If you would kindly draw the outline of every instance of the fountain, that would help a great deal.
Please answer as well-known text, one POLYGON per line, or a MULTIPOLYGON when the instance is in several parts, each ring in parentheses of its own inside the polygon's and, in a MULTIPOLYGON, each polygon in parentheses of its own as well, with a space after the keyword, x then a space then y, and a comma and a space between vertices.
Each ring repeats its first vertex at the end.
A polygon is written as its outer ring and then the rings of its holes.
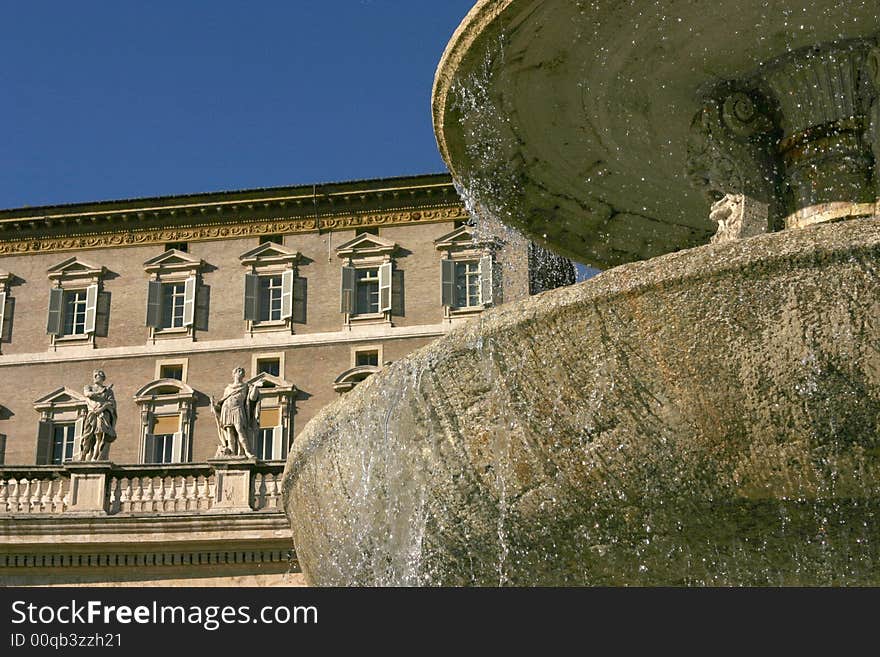
POLYGON ((298 436, 285 470, 284 497, 300 562, 310 583, 339 585, 784 584, 880 584, 880 295, 878 198, 880 187, 880 25, 875 2, 739 1, 702 5, 675 0, 565 3, 540 0, 480 0, 455 33, 438 68, 432 101, 438 144, 475 215, 493 215, 560 253, 609 271, 589 281, 498 308, 376 375, 314 418, 298 436))

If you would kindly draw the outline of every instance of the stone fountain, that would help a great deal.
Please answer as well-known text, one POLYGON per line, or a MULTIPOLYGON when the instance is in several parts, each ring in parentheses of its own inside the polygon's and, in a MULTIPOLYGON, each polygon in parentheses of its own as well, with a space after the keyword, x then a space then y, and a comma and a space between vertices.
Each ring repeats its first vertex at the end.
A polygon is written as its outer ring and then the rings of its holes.
POLYGON ((492 215, 560 253, 608 270, 593 280, 496 309, 375 376, 311 421, 298 437, 286 468, 284 495, 299 558, 311 583, 343 585, 774 584, 880 584, 880 224, 877 220, 880 183, 880 23, 876 3, 792 0, 735 2, 480 0, 457 29, 438 68, 432 102, 440 150, 476 216, 492 215))

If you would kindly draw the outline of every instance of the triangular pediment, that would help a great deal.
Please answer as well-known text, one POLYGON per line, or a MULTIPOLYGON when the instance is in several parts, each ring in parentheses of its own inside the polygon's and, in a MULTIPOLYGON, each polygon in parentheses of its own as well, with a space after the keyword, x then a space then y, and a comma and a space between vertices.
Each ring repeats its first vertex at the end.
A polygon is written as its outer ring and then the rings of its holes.
POLYGON ((144 262, 144 268, 148 273, 166 271, 195 271, 202 267, 204 263, 201 259, 196 258, 182 251, 175 249, 169 249, 163 253, 144 262))
POLYGON ((466 224, 434 240, 435 248, 439 250, 452 250, 466 248, 484 247, 489 246, 497 241, 493 236, 478 235, 476 228, 470 224, 466 224))
POLYGON ((61 262, 47 270, 48 277, 53 280, 60 279, 94 277, 99 276, 103 273, 104 268, 93 265, 75 256, 67 259, 61 262))
POLYGON ((296 389, 292 383, 284 379, 265 372, 262 372, 247 381, 248 385, 252 385, 258 382, 263 382, 261 389, 266 391, 287 392, 294 392, 296 389))
POLYGON ((390 254, 397 248, 397 243, 382 237, 368 233, 361 233, 354 238, 336 248, 337 255, 341 257, 350 257, 353 255, 367 255, 390 254))
POLYGON ((289 262, 294 263, 300 259, 301 255, 298 251, 289 248, 274 242, 266 242, 240 255, 239 258, 243 264, 272 263, 285 263, 289 262))
POLYGON ((87 401, 83 395, 73 390, 66 387, 61 387, 46 395, 36 400, 33 404, 36 410, 41 410, 59 406, 81 405, 87 401))

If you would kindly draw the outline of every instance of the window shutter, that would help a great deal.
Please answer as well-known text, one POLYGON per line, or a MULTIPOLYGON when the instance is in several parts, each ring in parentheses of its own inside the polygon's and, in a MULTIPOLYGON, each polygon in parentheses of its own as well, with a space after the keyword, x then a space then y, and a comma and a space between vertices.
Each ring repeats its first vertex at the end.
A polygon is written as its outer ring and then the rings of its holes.
POLYGON ((152 463, 154 459, 155 443, 154 436, 150 433, 145 433, 144 444, 142 459, 142 463, 152 463))
POLYGON ((256 274, 245 274, 244 318, 249 321, 258 321, 258 300, 259 278, 256 274))
POLYGON ((380 266, 378 271, 379 275, 379 312, 385 312, 390 311, 392 306, 391 299, 392 263, 385 263, 380 266))
POLYGON ((293 279, 293 297, 292 320, 295 323, 305 324, 307 320, 307 279, 303 277, 297 277, 293 279))
POLYGON ((48 421, 40 421, 38 425, 38 431, 35 461, 37 465, 45 465, 51 463, 52 451, 53 427, 52 422, 48 421))
POLYGON ((162 283, 159 281, 148 281, 146 320, 146 325, 155 328, 161 328, 162 314, 162 283))
POLYGON ((442 305, 450 308, 455 306, 455 262, 449 259, 443 259, 441 262, 441 279, 442 305))
POLYGON ((355 274, 355 267, 343 266, 342 271, 341 298, 341 313, 353 314, 354 310, 353 304, 354 298, 355 274))
POLYGON ((0 342, 7 339, 8 333, 6 329, 5 322, 6 292, 0 292, 0 342))
POLYGON ((182 463, 186 461, 183 452, 183 434, 179 431, 173 434, 172 451, 172 463, 182 463))
POLYGON ((391 292, 391 314, 400 317, 405 316, 404 271, 395 269, 392 271, 391 292))
POLYGON ((90 334, 95 332, 98 291, 98 284, 92 284, 87 287, 86 294, 85 330, 85 334, 90 334))
POLYGON ((483 256, 480 260, 481 303, 489 305, 493 302, 493 258, 490 256, 483 256))
MULTIPOLYGON (((81 444, 82 438, 84 419, 81 415, 74 424, 74 434, 73 447, 72 451, 74 460, 77 459, 77 455, 81 454, 82 442, 81 444)), ((107 443, 103 449, 107 449, 107 443)))
POLYGON ((291 319, 293 312, 293 288, 294 274, 293 270, 287 270, 282 273, 281 304, 281 319, 291 319))
POLYGON ((271 459, 274 460, 280 460, 284 458, 282 451, 282 442, 283 428, 280 426, 276 426, 273 430, 273 439, 271 459))
POLYGON ((63 298, 64 292, 62 288, 55 288, 50 289, 47 329, 47 333, 53 335, 57 336, 62 334, 62 316, 63 298))
POLYGON ((210 286, 202 284, 197 286, 196 291, 196 302, 194 328, 200 331, 209 331, 210 286))
POLYGON ((184 326, 192 326, 194 322, 195 308, 196 282, 196 276, 190 276, 185 280, 184 297, 183 320, 184 326))

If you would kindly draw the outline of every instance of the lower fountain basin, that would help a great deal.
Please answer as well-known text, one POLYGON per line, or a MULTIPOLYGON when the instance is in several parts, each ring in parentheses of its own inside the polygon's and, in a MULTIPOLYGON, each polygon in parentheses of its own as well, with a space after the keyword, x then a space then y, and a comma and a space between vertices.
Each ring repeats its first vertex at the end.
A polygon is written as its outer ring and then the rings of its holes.
POLYGON ((309 582, 320 585, 642 585, 665 584, 757 585, 880 584, 880 293, 880 221, 869 219, 822 225, 688 250, 612 269, 589 281, 498 308, 375 375, 312 419, 296 440, 284 474, 284 505, 293 528, 297 555, 309 582))

